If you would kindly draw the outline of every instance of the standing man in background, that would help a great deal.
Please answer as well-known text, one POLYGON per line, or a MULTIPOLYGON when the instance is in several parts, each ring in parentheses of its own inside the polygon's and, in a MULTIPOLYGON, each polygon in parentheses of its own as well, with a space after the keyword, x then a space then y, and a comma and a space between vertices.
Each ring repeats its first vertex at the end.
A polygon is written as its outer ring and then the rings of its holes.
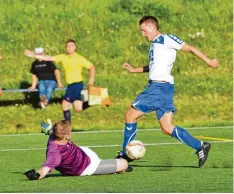
MULTIPOLYGON (((49 102, 56 87, 63 88, 63 85, 62 85, 60 72, 56 67, 53 62, 49 61, 39 60, 37 59, 32 63, 30 72, 32 73, 32 83, 31 87, 28 88, 31 89, 35 89, 37 85, 37 81, 39 80, 38 85, 38 89, 40 101, 40 105, 42 109, 45 109, 49 102)), ((44 49, 40 47, 41 48, 35 48, 34 53, 37 55, 45 55, 44 53, 44 49)))
POLYGON ((54 56, 42 55, 38 55, 33 52, 29 50, 25 50, 25 55, 29 57, 35 58, 41 60, 49 61, 53 61, 57 64, 62 64, 64 68, 65 71, 66 81, 68 85, 66 92, 63 98, 62 104, 62 108, 64 116, 64 119, 67 120, 71 121, 71 116, 70 109, 73 104, 73 106, 76 112, 80 112, 89 107, 88 102, 82 102, 81 97, 81 92, 83 88, 83 78, 82 74, 83 68, 89 69, 90 78, 89 79, 88 85, 91 86, 94 84, 95 76, 95 66, 90 62, 82 56, 77 53, 76 50, 76 44, 75 40, 70 39, 66 41, 66 54, 61 54, 54 56))
POLYGON ((208 156, 208 153, 210 149, 210 143, 197 140, 184 129, 173 124, 173 117, 176 111, 173 101, 174 93, 174 77, 170 74, 176 57, 176 51, 179 50, 185 51, 191 53, 206 63, 210 67, 214 68, 219 66, 219 63, 217 59, 211 59, 196 48, 184 42, 175 35, 163 34, 159 31, 159 24, 157 18, 150 16, 144 16, 139 22, 140 28, 142 35, 152 43, 149 52, 149 65, 137 68, 132 67, 130 64, 126 63, 122 66, 132 73, 138 73, 149 72, 149 86, 135 99, 125 116, 125 127, 123 145, 122 151, 118 154, 117 158, 124 158, 128 159, 125 149, 127 144, 134 139, 136 135, 137 121, 142 115, 155 111, 161 127, 162 131, 166 134, 182 142, 196 150, 199 162, 197 167, 201 167, 205 162, 208 156))

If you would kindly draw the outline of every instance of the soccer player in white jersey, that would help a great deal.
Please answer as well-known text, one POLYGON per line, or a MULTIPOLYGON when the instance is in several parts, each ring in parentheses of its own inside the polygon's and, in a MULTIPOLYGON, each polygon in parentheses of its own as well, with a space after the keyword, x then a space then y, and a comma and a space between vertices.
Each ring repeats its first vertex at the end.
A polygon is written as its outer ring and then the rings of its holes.
POLYGON ((171 73, 177 50, 185 51, 191 53, 206 63, 210 67, 215 68, 219 66, 219 63, 217 59, 210 59, 203 53, 196 48, 184 42, 175 35, 163 34, 159 31, 159 24, 157 18, 150 16, 144 16, 139 22, 141 33, 147 40, 152 42, 149 52, 149 65, 142 67, 134 68, 131 64, 126 63, 122 66, 132 73, 138 73, 149 72, 149 83, 148 88, 138 95, 125 115, 125 125, 123 145, 123 149, 118 154, 116 158, 124 158, 130 160, 127 156, 125 150, 127 144, 134 139, 136 135, 137 121, 143 115, 150 112, 155 111, 160 124, 161 128, 164 133, 173 137, 196 150, 196 153, 198 157, 198 167, 201 167, 207 159, 211 144, 207 142, 203 142, 198 140, 191 135, 184 129, 173 124, 173 117, 176 111, 173 101, 174 93, 174 79, 171 73))

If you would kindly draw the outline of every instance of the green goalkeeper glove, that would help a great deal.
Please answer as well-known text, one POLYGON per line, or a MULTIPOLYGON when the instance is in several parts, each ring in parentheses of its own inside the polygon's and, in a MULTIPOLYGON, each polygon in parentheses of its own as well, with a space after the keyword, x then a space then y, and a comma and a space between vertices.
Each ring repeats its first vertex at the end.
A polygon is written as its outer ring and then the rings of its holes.
POLYGON ((40 125, 41 125, 41 133, 44 133, 45 135, 49 135, 53 134, 53 127, 52 123, 50 119, 47 119, 48 124, 47 124, 42 121, 40 125))

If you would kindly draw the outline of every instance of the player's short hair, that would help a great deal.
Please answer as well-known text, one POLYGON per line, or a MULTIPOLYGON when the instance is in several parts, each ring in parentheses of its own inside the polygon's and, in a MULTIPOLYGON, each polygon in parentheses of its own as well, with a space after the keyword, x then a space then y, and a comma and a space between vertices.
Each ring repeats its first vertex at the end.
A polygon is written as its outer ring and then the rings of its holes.
POLYGON ((72 39, 68 39, 66 42, 66 44, 71 42, 75 44, 76 44, 76 41, 72 39))
POLYGON ((144 24, 142 23, 148 22, 153 23, 156 27, 158 31, 159 29, 159 23, 157 18, 153 16, 143 16, 139 21, 139 25, 144 24))
POLYGON ((68 134, 69 133, 71 129, 71 125, 70 121, 66 120, 63 120, 56 122, 53 127, 53 134, 55 139, 60 140, 64 139, 64 136, 68 134))

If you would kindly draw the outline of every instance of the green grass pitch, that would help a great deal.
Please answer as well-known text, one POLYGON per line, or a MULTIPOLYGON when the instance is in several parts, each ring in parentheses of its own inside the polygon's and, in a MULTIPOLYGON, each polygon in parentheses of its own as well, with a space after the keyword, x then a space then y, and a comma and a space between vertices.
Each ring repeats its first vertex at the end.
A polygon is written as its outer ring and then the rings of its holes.
MULTIPOLYGON (((30 168, 39 169, 45 159, 45 148, 48 137, 42 134, 0 136, 0 164, 1 168, 0 185, 0 192, 24 192, 28 193, 51 192, 62 193, 73 192, 90 192, 101 193, 115 192, 126 193, 131 192, 142 193, 146 192, 161 193, 165 192, 208 193, 233 193, 233 141, 216 141, 212 140, 212 147, 206 164, 201 168, 197 168, 197 158, 194 150, 180 143, 174 139, 161 133, 160 130, 139 130, 136 139, 143 141, 146 145, 146 155, 141 160, 132 162, 133 171, 128 173, 107 175, 103 176, 71 177, 66 177, 60 176, 56 170, 52 176, 39 181, 27 181, 22 172, 30 168)), ((122 131, 105 131, 107 132, 79 133, 73 133, 72 141, 78 145, 87 146, 97 152, 100 157, 104 159, 114 158, 117 150, 121 150, 121 144, 123 135, 122 131)), ((209 128, 189 129, 190 133, 196 136, 201 135, 209 137, 232 139, 233 135, 232 127, 223 127, 218 128, 209 128)))

